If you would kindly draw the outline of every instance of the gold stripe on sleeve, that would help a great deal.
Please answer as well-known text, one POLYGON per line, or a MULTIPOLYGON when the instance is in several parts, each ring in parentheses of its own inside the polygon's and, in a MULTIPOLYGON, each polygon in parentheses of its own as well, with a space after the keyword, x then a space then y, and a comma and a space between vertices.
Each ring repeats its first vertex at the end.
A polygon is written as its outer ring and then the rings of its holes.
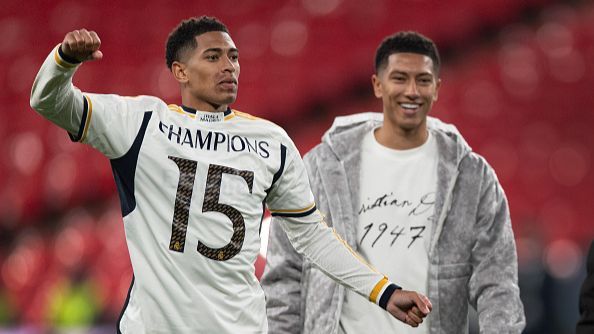
POLYGON ((62 67, 69 69, 76 67, 79 64, 73 64, 68 62, 61 58, 59 54, 58 49, 61 45, 60 43, 55 49, 54 56, 54 58, 57 64, 62 67))
POLYGON ((85 140, 87 135, 89 126, 90 126, 92 115, 93 110, 92 103, 89 97, 85 96, 84 97, 87 101, 88 105, 88 109, 87 116, 84 128, 83 133, 79 141, 82 142, 85 140))
POLYGON ((379 281, 375 286, 372 291, 369 297, 369 299, 372 303, 376 303, 378 296, 380 292, 383 288, 388 282, 388 279, 385 277, 379 281))
POLYGON ((351 248, 349 244, 338 235, 334 229, 332 229, 332 232, 336 239, 338 239, 347 249, 355 258, 372 271, 379 273, 379 271, 374 267, 365 259, 358 253, 351 248))
POLYGON ((288 213, 300 213, 305 212, 312 209, 315 205, 315 203, 312 203, 311 205, 305 208, 300 209, 288 210, 268 210, 272 213, 281 213, 279 214, 288 213))

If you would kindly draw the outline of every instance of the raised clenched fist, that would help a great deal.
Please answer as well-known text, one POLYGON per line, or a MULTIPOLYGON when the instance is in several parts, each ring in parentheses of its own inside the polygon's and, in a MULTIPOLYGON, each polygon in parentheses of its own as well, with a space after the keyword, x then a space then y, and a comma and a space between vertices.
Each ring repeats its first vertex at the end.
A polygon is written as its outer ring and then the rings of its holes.
POLYGON ((85 28, 72 31, 66 34, 61 46, 61 50, 65 56, 76 60, 80 62, 100 59, 104 56, 99 49, 101 42, 97 34, 93 31, 87 31, 85 28))

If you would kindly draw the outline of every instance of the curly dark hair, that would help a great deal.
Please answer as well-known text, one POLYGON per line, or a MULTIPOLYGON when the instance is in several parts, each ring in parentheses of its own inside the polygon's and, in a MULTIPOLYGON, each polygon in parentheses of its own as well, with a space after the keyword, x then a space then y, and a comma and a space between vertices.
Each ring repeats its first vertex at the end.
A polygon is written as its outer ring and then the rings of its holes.
POLYGON ((166 43, 166 63, 168 68, 171 69, 173 61, 179 61, 185 51, 193 50, 197 47, 197 43, 195 37, 208 32, 217 31, 229 33, 227 27, 215 17, 203 16, 188 19, 183 21, 170 33, 166 43))
POLYGON ((435 74, 438 75, 440 68, 440 57, 435 43, 427 37, 417 32, 411 31, 401 31, 387 37, 383 40, 376 51, 375 60, 375 69, 377 73, 386 66, 390 55, 396 53, 414 53, 427 56, 432 59, 435 74))

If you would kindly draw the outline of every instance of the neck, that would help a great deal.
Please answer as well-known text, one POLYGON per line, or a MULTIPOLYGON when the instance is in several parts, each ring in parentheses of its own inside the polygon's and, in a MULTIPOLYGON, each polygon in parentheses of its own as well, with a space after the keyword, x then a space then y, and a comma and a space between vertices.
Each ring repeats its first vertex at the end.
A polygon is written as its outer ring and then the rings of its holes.
POLYGON ((227 110, 228 106, 227 104, 215 104, 202 100, 197 99, 193 96, 182 91, 182 105, 196 110, 210 112, 223 112, 227 110))
POLYGON ((411 129, 406 129, 391 126, 388 122, 384 121, 381 127, 376 130, 374 134, 377 141, 382 145, 389 148, 399 150, 404 150, 418 147, 424 144, 428 137, 428 131, 424 122, 422 126, 411 129))

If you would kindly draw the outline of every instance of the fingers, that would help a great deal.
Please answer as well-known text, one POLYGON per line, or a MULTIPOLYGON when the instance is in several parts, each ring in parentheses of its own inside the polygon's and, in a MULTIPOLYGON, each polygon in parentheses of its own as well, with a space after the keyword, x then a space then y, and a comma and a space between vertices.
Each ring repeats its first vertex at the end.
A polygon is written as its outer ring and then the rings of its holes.
POLYGON ((417 327, 423 322, 423 318, 414 313, 410 311, 406 313, 402 313, 403 317, 397 317, 398 319, 399 320, 403 322, 412 327, 417 327))
POLYGON ((405 291, 401 290, 393 293, 387 305, 387 310, 397 319, 413 327, 417 327, 430 312, 432 308, 432 304, 426 296, 412 291, 405 291))
POLYGON ((424 320, 422 320, 425 316, 416 305, 412 302, 412 297, 417 293, 406 291, 399 291, 394 294, 396 298, 390 300, 387 307, 387 311, 393 316, 397 319, 413 327, 417 327, 424 320))
POLYGON ((426 315, 421 312, 418 308, 417 306, 413 306, 407 313, 406 318, 404 318, 408 321, 404 321, 408 324, 414 327, 416 327, 423 322, 423 319, 426 315))
POLYGON ((408 318, 408 314, 402 310, 398 307, 396 306, 392 306, 394 307, 388 307, 387 309, 390 314, 397 319, 401 321, 410 325, 409 321, 413 321, 409 319, 408 318))
POLYGON ((424 295, 420 294, 421 298, 425 303, 427 306, 429 311, 432 311, 432 304, 429 299, 429 298, 424 295))
POLYGON ((425 316, 429 314, 432 308, 432 306, 428 298, 425 296, 419 293, 414 293, 412 296, 412 300, 416 307, 422 312, 423 316, 425 316))
POLYGON ((90 31, 89 34, 92 40, 92 48, 96 49, 95 50, 99 49, 100 45, 101 45, 101 41, 99 37, 95 31, 90 31))
POLYGON ((101 59, 103 56, 102 52, 98 50, 101 44, 101 41, 99 37, 96 32, 90 30, 89 34, 92 39, 91 49, 95 50, 92 54, 93 60, 101 59))
POLYGON ((99 59, 102 57, 102 53, 98 50, 101 44, 101 42, 97 34, 93 31, 89 31, 83 28, 84 29, 77 30, 67 33, 62 43, 62 52, 67 56, 77 59, 78 61, 82 61, 99 59))
POLYGON ((414 306, 406 313, 410 316, 411 316, 415 317, 412 319, 418 319, 417 322, 422 322, 422 317, 423 319, 426 315, 416 306, 414 306))

